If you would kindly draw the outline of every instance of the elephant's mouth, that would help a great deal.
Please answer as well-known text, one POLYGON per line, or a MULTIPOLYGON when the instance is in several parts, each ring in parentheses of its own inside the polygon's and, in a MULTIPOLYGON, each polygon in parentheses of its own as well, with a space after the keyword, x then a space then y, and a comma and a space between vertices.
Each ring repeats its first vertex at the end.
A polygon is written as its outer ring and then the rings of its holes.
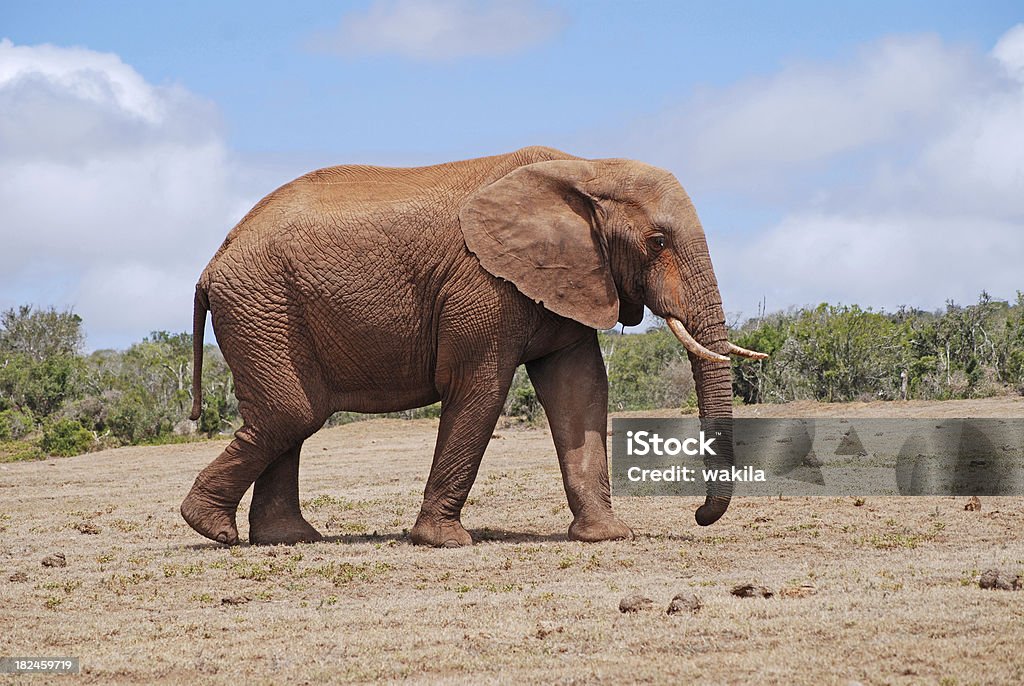
MULTIPOLYGON (((702 345, 689 333, 683 323, 674 317, 668 316, 666 321, 670 330, 689 352, 702 359, 715 362, 730 363, 730 357, 713 352, 702 345)), ((746 349, 729 342, 728 347, 728 353, 752 359, 767 359, 769 355, 746 349)))

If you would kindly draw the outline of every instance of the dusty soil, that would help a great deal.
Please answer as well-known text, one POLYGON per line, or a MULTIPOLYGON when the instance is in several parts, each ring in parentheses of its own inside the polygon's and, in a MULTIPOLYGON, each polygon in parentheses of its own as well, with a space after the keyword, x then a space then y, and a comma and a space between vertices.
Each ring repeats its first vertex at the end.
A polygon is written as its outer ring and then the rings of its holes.
MULTIPOLYGON (((739 498, 721 522, 703 530, 692 521, 697 499, 618 498, 615 509, 638 532, 635 541, 586 545, 565 540, 569 517, 549 436, 544 429, 498 429, 463 519, 479 543, 456 551, 414 548, 404 536, 418 510, 437 423, 430 421, 372 420, 320 432, 304 449, 301 487, 305 514, 329 539, 324 543, 292 547, 220 547, 199 537, 179 518, 177 507, 196 473, 216 455, 225 442, 120 449, 73 458, 0 465, 0 656, 77 656, 87 683, 293 683, 393 681, 467 683, 590 683, 967 684, 1024 684, 1024 592, 981 590, 977 578, 988 568, 1024 573, 1024 498, 982 498, 980 511, 965 511, 966 498, 739 498), (621 614, 618 602, 631 594, 651 598, 653 609, 621 614), (665 614, 675 595, 698 596, 699 610, 665 614), (742 584, 769 589, 772 597, 741 597, 730 592, 742 584), (42 559, 63 552, 67 566, 43 566, 42 559)), ((740 416, 931 416, 1024 417, 1024 398, 980 401, 740 408, 740 416)), ((238 515, 245 532, 247 499, 238 515)))

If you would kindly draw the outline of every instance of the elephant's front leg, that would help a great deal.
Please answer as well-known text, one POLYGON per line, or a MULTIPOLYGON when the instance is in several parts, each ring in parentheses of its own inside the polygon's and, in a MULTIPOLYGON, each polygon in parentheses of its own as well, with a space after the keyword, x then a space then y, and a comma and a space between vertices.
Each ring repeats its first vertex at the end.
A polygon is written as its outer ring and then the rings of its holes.
POLYGON ((605 368, 595 332, 591 331, 574 345, 527 363, 527 370, 542 405, 545 409, 560 465, 569 506, 574 518, 569 528, 569 539, 587 541, 632 538, 632 530, 612 513, 606 445, 608 387, 605 368))
POLYGON ((472 538, 460 522, 461 511, 476 477, 484 453, 504 404, 515 368, 498 372, 496 364, 484 361, 477 365, 467 365, 452 373, 442 396, 442 411, 433 461, 426 485, 420 513, 410 535, 413 544, 440 547, 455 547, 472 544, 472 538))

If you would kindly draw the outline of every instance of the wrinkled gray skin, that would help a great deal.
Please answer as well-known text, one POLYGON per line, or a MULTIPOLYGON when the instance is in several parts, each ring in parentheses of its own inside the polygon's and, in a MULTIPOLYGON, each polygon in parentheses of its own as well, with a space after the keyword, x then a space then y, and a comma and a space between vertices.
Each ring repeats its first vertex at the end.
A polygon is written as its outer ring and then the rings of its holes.
MULTIPOLYGON (((612 512, 606 454, 607 380, 595 329, 640 322, 645 304, 657 315, 679 319, 699 342, 719 355, 729 353, 723 310, 703 231, 690 199, 675 178, 664 170, 629 160, 583 160, 549 148, 531 147, 510 154, 415 169, 345 166, 314 171, 269 194, 231 232, 197 283, 195 328, 196 379, 201 371, 202 335, 207 308, 234 379, 243 425, 225 451, 200 473, 180 509, 196 532, 225 544, 239 542, 234 513, 242 496, 254 482, 248 540, 265 544, 320 540, 320 534, 300 515, 297 468, 302 444, 334 411, 390 412, 442 401, 439 433, 421 510, 410 537, 415 544, 452 547, 473 542, 459 518, 518 365, 525 364, 548 418, 573 519, 568 534, 577 541, 631 538, 633 532, 612 512)), ((731 417, 730 366, 691 355, 701 417, 731 417)), ((729 493, 711 494, 696 517, 707 525, 725 512, 729 493)), ((197 383, 193 419, 201 408, 197 383)))

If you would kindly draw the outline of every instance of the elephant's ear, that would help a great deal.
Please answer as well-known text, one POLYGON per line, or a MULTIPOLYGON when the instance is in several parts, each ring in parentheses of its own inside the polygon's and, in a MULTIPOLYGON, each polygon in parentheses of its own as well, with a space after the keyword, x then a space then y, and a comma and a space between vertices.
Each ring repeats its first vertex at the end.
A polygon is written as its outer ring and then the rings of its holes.
POLYGON ((556 313, 597 329, 614 328, 618 316, 619 302, 615 284, 607 262, 606 247, 598 224, 599 208, 583 187, 596 173, 593 163, 580 160, 557 160, 537 163, 518 168, 472 194, 460 210, 459 217, 467 246, 489 273, 512 282, 521 292, 556 313))

